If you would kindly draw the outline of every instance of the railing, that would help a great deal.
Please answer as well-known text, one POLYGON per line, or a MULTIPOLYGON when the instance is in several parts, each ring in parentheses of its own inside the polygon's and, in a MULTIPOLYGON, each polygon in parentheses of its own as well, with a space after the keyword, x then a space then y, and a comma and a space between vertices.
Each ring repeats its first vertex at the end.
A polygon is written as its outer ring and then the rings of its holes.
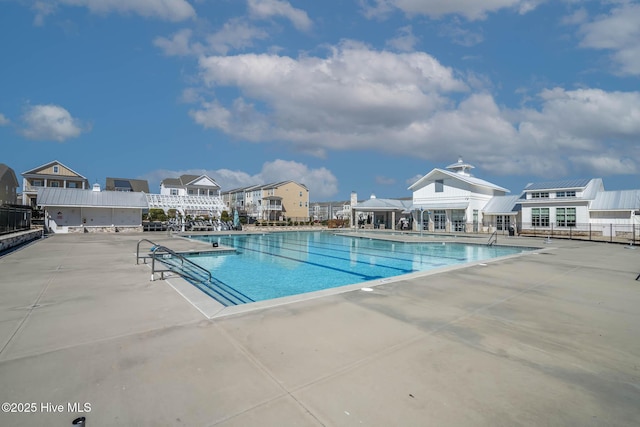
POLYGON ((136 264, 139 264, 139 260, 143 259, 146 265, 146 258, 151 258, 152 262, 151 267, 152 271, 151 276, 151 281, 154 281, 156 272, 161 273, 161 279, 164 280, 164 272, 173 272, 189 280, 198 288, 225 306, 235 305, 253 302, 255 301, 243 293, 219 280, 213 278, 210 272, 206 269, 194 263, 182 255, 173 251, 166 247, 157 244, 148 239, 142 239, 138 241, 136 253, 136 264), (151 246, 151 255, 140 255, 140 246, 142 242, 148 242, 151 246), (158 269, 155 264, 156 258, 161 263, 167 267, 166 269, 158 269))
POLYGON ((492 245, 497 243, 497 230, 493 232, 489 238, 488 243, 487 241, 487 246, 492 246, 492 245))
POLYGON ((138 241, 136 253, 136 264, 139 264, 139 260, 142 258, 145 264, 148 257, 152 259, 151 268, 151 281, 155 281, 155 273, 158 272, 161 274, 161 280, 164 280, 164 272, 172 272, 196 281, 201 281, 202 277, 191 274, 185 270, 185 263, 188 268, 194 269, 204 276, 210 283, 212 279, 210 272, 204 268, 194 263, 182 255, 164 246, 158 245, 148 239, 142 239, 138 241), (176 268, 171 268, 167 261, 161 261, 168 269, 156 269, 156 260, 160 255, 162 260, 177 259, 181 265, 173 264, 176 268), (151 244, 151 256, 140 256, 140 243, 147 242, 151 244))
POLYGON ((526 223, 521 224, 519 228, 520 235, 560 238, 575 240, 580 240, 599 241, 613 243, 628 243, 637 244, 640 240, 640 222, 636 217, 635 222, 619 223, 578 223, 568 226, 562 226, 552 223, 547 226, 540 226, 536 224, 526 223))
POLYGON ((30 207, 18 207, 5 205, 0 207, 0 234, 11 233, 31 229, 32 211, 30 207))

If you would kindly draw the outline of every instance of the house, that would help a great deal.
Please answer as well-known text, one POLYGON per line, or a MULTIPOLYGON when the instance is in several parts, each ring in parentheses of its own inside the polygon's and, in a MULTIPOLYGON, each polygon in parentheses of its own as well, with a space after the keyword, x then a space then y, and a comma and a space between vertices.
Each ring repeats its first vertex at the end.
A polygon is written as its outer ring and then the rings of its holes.
POLYGON ((224 203, 231 210, 236 209, 257 220, 280 220, 309 221, 309 191, 305 185, 292 181, 283 181, 274 183, 239 188, 228 191, 223 194, 224 203))
POLYGON ((256 186, 252 186, 248 187, 242 187, 233 189, 222 193, 222 198, 224 202, 227 207, 227 211, 230 212, 236 210, 243 213, 246 213, 246 192, 251 188, 258 187, 256 186))
POLYGON ((138 192, 101 191, 96 183, 93 190, 82 190, 59 187, 40 187, 37 194, 38 205, 45 211, 45 228, 54 233, 95 232, 142 232, 142 211, 149 207, 144 193, 138 192))
POLYGON ((34 207, 38 205, 37 199, 38 189, 43 188, 87 189, 89 189, 89 183, 86 178, 58 161, 56 160, 45 164, 28 171, 22 173, 23 180, 22 189, 22 204, 34 207))
POLYGON ((480 213, 485 206, 493 197, 506 195, 509 190, 473 176, 469 171, 475 167, 459 158, 458 162, 450 165, 444 169, 436 168, 421 178, 408 188, 413 192, 411 211, 413 211, 414 229, 420 230, 420 222, 422 222, 422 229, 432 231, 463 232, 476 232, 480 231, 481 218, 480 213))
POLYGON ((0 163, 0 206, 6 204, 10 204, 14 205, 17 204, 17 188, 19 187, 19 183, 16 177, 14 170, 6 165, 7 164, 0 163))
POLYGON ((263 219, 291 219, 295 221, 309 221, 309 191, 305 185, 292 181, 284 181, 268 184, 262 187, 263 192, 262 215, 263 219))
POLYGON ((105 191, 113 191, 136 192, 140 192, 149 193, 149 188, 148 181, 144 180, 123 178, 117 178, 107 177, 105 185, 105 191))
POLYGON ((604 187, 602 179, 598 178, 590 179, 577 179, 532 183, 528 184, 523 191, 523 196, 520 202, 522 209, 522 230, 549 229, 567 230, 580 224, 584 226, 590 222, 590 206, 600 192, 604 192, 604 187))
POLYGON ((205 175, 182 175, 178 178, 167 178, 162 181, 160 195, 184 196, 220 196, 220 187, 215 180, 205 175))

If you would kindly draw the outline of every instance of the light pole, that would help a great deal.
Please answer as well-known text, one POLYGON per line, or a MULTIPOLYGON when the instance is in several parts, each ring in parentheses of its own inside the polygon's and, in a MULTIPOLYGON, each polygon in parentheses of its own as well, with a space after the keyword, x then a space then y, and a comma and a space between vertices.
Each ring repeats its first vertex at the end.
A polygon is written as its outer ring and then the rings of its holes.
POLYGON ((423 227, 424 229, 423 222, 423 216, 424 210, 422 206, 420 209, 420 225, 419 223, 420 229, 420 237, 424 236, 423 235, 423 227))

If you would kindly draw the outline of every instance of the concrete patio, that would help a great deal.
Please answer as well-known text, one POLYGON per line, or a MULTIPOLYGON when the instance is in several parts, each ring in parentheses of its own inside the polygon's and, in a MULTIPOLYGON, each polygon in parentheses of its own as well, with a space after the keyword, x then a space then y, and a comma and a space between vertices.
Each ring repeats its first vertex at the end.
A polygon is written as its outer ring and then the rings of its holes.
POLYGON ((640 251, 616 244, 503 237, 499 243, 543 248, 521 256, 382 284, 370 292, 355 290, 209 320, 165 281, 150 281, 149 265, 135 265, 136 242, 145 236, 177 250, 202 249, 205 243, 147 233, 54 235, 0 258, 0 402, 15 403, 7 408, 26 413, 0 412, 1 426, 70 426, 75 417, 86 416, 86 426, 354 426, 637 426, 640 419, 640 288, 640 251))

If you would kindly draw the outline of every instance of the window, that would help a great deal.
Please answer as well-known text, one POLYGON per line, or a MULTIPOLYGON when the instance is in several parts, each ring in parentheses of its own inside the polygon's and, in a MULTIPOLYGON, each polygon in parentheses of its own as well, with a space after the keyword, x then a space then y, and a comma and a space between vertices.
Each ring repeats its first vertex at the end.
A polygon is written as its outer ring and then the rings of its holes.
POLYGON ((300 190, 299 195, 301 197, 302 197, 302 193, 300 190))
POLYGON ((68 182, 67 185, 68 188, 77 188, 77 183, 75 182, 68 182))
POLYGON ((58 174, 59 172, 59 166, 55 165, 54 167, 53 165, 53 172, 54 174, 58 174))
POLYGON ((33 186, 36 187, 42 187, 43 185, 43 181, 41 180, 33 180, 32 183, 33 186))
POLYGON ((531 199, 544 198, 549 198, 549 193, 547 192, 535 192, 531 193, 531 199))
POLYGON ((178 194, 178 189, 170 189, 170 195, 172 195, 177 196, 178 194))
POLYGON ((540 227, 549 227, 549 208, 532 208, 532 225, 540 227))
POLYGON ((189 189, 188 192, 189 195, 193 195, 194 194, 194 190, 193 189, 189 189))
POLYGON ((562 227, 576 227, 576 208, 556 208, 556 220, 557 226, 562 227))
POLYGON ((557 198, 572 197, 576 197, 576 192, 574 191, 560 191, 555 193, 557 198))
POLYGON ((302 203, 301 200, 299 203, 299 207, 302 207, 302 203))
POLYGON ((60 183, 57 181, 51 181, 50 185, 52 186, 50 187, 56 187, 54 188, 60 187, 60 183))
POLYGON ((436 180, 435 183, 435 192, 442 192, 444 191, 443 188, 444 187, 443 180, 436 180))

